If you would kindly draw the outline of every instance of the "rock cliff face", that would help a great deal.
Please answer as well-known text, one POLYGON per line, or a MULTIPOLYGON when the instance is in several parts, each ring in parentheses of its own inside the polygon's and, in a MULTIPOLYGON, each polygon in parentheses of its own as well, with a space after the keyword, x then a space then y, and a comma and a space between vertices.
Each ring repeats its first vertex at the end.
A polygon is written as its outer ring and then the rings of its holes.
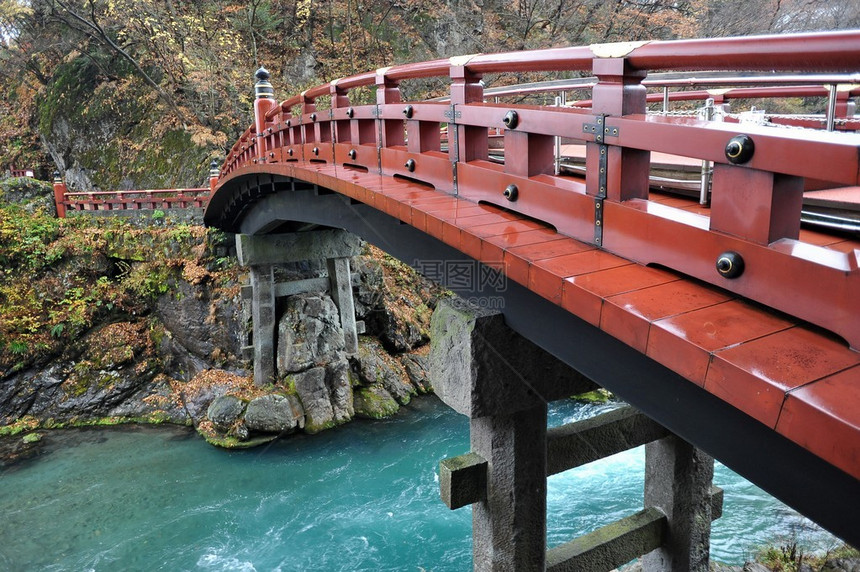
MULTIPOLYGON (((75 304, 82 316, 92 317, 91 324, 72 336, 52 337, 70 325, 65 313, 59 327, 48 320, 60 311, 51 304, 35 306, 28 324, 46 320, 43 326, 28 326, 53 344, 31 345, 26 356, 17 356, 12 322, 0 322, 0 436, 38 428, 118 422, 167 422, 193 425, 214 443, 240 446, 296 431, 315 433, 358 417, 379 418, 394 413, 415 395, 430 391, 423 355, 431 310, 438 292, 409 269, 371 249, 353 260, 357 318, 368 325, 357 355, 346 355, 337 307, 325 291, 300 294, 281 300, 277 348, 278 381, 265 389, 254 387, 249 374, 253 364, 241 356, 251 328, 239 289, 242 271, 229 255, 233 237, 211 238, 205 231, 184 226, 153 231, 125 228, 107 230, 97 226, 83 229, 91 243, 78 253, 68 253, 38 273, 23 267, 19 276, 1 273, 0 296, 10 296, 16 282, 31 282, 37 296, 53 296, 58 307, 75 304), (147 257, 164 261, 142 267, 135 260, 147 257), (127 281, 133 288, 119 289, 127 281)), ((291 279, 320 275, 322 264, 302 264, 283 270, 291 279)), ((85 240, 71 235, 71 243, 85 240)), ((86 226, 78 220, 71 227, 86 226)))

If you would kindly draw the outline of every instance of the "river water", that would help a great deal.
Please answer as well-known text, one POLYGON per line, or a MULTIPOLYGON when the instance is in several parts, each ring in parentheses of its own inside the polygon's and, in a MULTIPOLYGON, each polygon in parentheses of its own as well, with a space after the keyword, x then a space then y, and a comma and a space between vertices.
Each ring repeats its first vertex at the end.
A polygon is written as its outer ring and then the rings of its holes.
MULTIPOLYGON (((358 421, 315 436, 296 435, 255 450, 230 452, 211 447, 187 428, 139 427, 58 431, 46 434, 37 457, 5 468, 0 473, 0 570, 152 570, 335 571, 382 570, 429 571, 468 570, 471 566, 471 509, 449 510, 439 501, 437 461, 468 451, 468 422, 431 397, 417 400, 392 419, 379 422, 358 421)), ((639 448, 548 479, 548 538, 550 547, 641 509, 645 450, 639 448)), ((826 548, 837 543, 833 538, 718 463, 714 482, 725 489, 724 516, 713 524, 712 558, 728 563, 741 564, 759 545, 797 535, 807 546, 826 548)), ((599 406, 562 402, 551 407, 551 426, 588 416, 615 405, 599 406)))

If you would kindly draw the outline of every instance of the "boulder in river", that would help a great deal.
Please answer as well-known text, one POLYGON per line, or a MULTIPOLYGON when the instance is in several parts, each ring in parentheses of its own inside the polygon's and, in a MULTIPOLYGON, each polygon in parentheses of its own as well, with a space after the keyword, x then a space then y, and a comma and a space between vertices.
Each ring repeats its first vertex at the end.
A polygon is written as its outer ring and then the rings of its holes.
POLYGON ((207 412, 207 417, 219 431, 226 432, 230 430, 239 420, 244 410, 246 405, 244 401, 232 395, 224 395, 214 399, 209 406, 207 412))
POLYGON ((246 409, 244 419, 245 424, 250 431, 273 433, 288 433, 304 426, 304 411, 298 398, 293 395, 270 394, 258 397, 250 401, 246 409))

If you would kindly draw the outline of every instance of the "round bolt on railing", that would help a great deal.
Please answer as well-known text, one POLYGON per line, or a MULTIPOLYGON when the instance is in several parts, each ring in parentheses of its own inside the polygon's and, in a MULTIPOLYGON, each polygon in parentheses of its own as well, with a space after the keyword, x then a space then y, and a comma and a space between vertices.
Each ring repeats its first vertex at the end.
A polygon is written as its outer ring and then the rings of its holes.
POLYGON ((415 160, 410 158, 406 161, 405 165, 404 165, 409 172, 414 172, 416 165, 416 164, 415 160))
POLYGON ((318 155, 319 155, 319 149, 318 147, 314 147, 312 150, 312 151, 315 156, 318 155))
POLYGON ((505 115, 503 119, 504 125, 509 129, 515 129, 518 124, 518 115, 516 111, 510 109, 505 115))
POLYGON ((403 109, 403 113, 407 119, 411 119, 413 117, 414 113, 414 109, 412 105, 408 105, 403 109))
POLYGON ((351 159, 355 160, 357 155, 357 153, 355 149, 350 149, 348 153, 348 155, 351 159))
POLYGON ((287 120, 286 123, 286 127, 291 127, 291 120, 287 120))
POLYGON ((719 256, 716 262, 716 269, 721 276, 731 279, 739 277, 744 271, 745 266, 743 258, 739 253, 732 251, 727 251, 719 256))
POLYGON ((725 150, 726 157, 732 164, 743 164, 749 161, 755 153, 755 146, 751 137, 742 134, 734 137, 727 143, 725 150))
POLYGON ((291 148, 289 149, 288 150, 288 155, 291 156, 292 156, 294 152, 292 148, 291 148))
POLYGON ((351 119, 354 115, 354 110, 352 107, 348 107, 350 108, 347 108, 346 113, 347 117, 351 119))
POLYGON ((310 118, 312 122, 316 122, 317 118, 317 114, 315 113, 311 113, 310 116, 310 118))
POLYGON ((518 196, 518 187, 514 184, 509 184, 503 192, 504 197, 509 201, 513 202, 517 200, 518 196))

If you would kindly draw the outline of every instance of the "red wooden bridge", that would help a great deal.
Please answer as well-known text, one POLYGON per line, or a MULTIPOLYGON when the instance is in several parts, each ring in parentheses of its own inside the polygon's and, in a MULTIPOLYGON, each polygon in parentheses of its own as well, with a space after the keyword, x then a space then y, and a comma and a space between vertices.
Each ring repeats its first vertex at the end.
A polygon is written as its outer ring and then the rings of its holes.
POLYGON ((207 225, 251 235, 301 230, 314 225, 348 229, 403 260, 478 261, 505 274, 504 315, 510 327, 845 539, 860 544, 860 243, 856 227, 836 233, 801 227, 805 188, 830 188, 856 209, 860 171, 860 137, 847 110, 857 86, 835 88, 836 77, 855 78, 860 70, 860 31, 836 33, 628 43, 468 56, 390 67, 325 83, 277 103, 265 74, 258 75, 257 119, 229 152, 204 215, 207 225), (703 97, 702 89, 686 96, 649 93, 649 72, 723 72, 708 85, 765 86, 809 74, 828 74, 835 87, 809 90, 831 100, 831 116, 814 119, 826 131, 646 113, 648 102, 703 97), (481 80, 486 75, 511 72, 583 72, 594 76, 580 85, 592 91, 586 105, 565 106, 506 103, 492 99, 481 80), (708 203, 655 191, 648 180, 652 160, 665 154, 708 166, 708 203), (449 99, 402 102, 400 86, 430 76, 450 79, 449 99), (555 149, 558 137, 583 149, 584 169, 580 175, 558 167, 555 149), (376 101, 365 105, 349 99, 354 89, 375 87, 376 101), (503 157, 493 156, 490 132, 502 134, 503 157), (766 72, 780 79, 755 79, 748 72, 766 72))

